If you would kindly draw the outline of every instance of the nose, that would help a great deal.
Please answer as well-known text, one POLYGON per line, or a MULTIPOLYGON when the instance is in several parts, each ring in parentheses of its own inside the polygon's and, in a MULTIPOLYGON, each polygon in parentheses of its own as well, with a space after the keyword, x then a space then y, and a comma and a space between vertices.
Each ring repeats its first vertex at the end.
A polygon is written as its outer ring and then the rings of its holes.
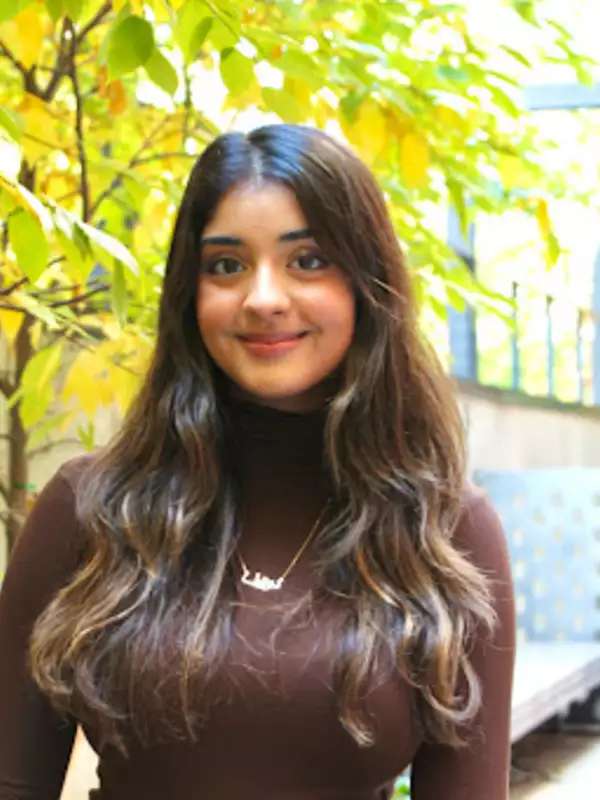
POLYGON ((269 315, 287 310, 290 304, 290 300, 288 288, 286 281, 286 276, 281 274, 277 269, 269 265, 260 265, 250 277, 246 295, 243 302, 244 310, 263 315, 269 315))

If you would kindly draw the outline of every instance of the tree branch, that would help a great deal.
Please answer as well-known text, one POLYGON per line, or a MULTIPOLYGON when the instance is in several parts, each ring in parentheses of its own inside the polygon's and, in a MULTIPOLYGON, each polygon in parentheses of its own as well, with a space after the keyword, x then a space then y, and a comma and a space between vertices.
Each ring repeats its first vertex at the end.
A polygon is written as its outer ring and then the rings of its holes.
POLYGON ((97 287, 80 295, 73 297, 68 300, 55 301, 47 304, 48 307, 53 308, 72 305, 76 304, 100 292, 108 290, 110 287, 106 284, 102 284, 97 287))
POLYGON ((76 37, 77 44, 79 44, 92 29, 101 23, 103 19, 110 11, 112 7, 111 2, 106 2, 90 20, 80 30, 76 37))
POLYGON ((45 101, 49 101, 53 98, 61 78, 68 74, 68 41, 67 30, 69 29, 67 17, 65 17, 62 24, 57 55, 51 77, 48 82, 45 89, 42 93, 42 96, 45 101))
POLYGON ((27 451, 27 457, 32 458, 47 452, 60 445, 65 444, 70 444, 81 445, 81 441, 79 439, 71 437, 49 442, 36 448, 27 451))
POLYGON ((0 289, 0 296, 7 296, 29 280, 28 277, 23 277, 23 278, 12 284, 7 287, 0 289))
POLYGON ((120 184, 121 179, 132 166, 135 161, 143 153, 145 149, 151 145, 154 138, 161 128, 166 123, 167 119, 166 114, 158 123, 141 144, 137 151, 134 153, 126 167, 118 173, 107 188, 100 193, 90 210, 90 219, 94 215, 103 201, 109 197, 112 193, 120 184))
POLYGON ((90 213, 90 203, 87 161, 84 142, 83 123, 83 107, 76 66, 77 40, 74 26, 70 18, 66 18, 67 29, 70 33, 70 48, 68 72, 72 82, 76 105, 76 135, 80 166, 80 190, 82 201, 82 218, 84 222, 88 221, 90 213))
POLYGON ((4 378, 0 376, 0 392, 7 398, 11 396, 15 392, 16 386, 12 384, 4 378))
POLYGON ((4 43, 0 41, 0 54, 3 54, 16 68, 22 75, 26 91, 38 96, 40 95, 40 91, 35 81, 34 75, 35 71, 35 67, 27 68, 12 52, 4 43))

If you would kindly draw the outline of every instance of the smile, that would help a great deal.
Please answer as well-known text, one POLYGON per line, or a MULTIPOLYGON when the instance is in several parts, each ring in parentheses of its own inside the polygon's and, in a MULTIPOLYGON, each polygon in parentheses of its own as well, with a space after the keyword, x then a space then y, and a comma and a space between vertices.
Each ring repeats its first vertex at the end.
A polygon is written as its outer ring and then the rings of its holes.
POLYGON ((255 355, 263 357, 271 357, 283 354, 297 347, 308 334, 304 333, 293 338, 270 343, 268 342, 252 341, 246 340, 240 337, 239 339, 243 346, 250 352, 255 355))

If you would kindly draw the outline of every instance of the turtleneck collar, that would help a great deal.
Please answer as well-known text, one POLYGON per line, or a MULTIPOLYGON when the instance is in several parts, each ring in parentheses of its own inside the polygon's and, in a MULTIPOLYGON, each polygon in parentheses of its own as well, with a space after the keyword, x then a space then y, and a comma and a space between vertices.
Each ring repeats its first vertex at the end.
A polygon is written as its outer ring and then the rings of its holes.
POLYGON ((247 399, 242 399, 230 397, 227 402, 231 418, 236 427, 246 433, 253 438, 259 438, 265 440, 276 440, 283 436, 296 438, 315 435, 322 436, 327 412, 326 406, 305 412, 282 410, 247 399))
POLYGON ((321 472, 323 467, 324 429, 327 416, 327 405, 308 412, 284 411, 246 399, 228 397, 226 403, 231 426, 231 448, 239 467, 247 474, 280 473, 280 477, 288 476, 298 469, 314 473, 321 472))

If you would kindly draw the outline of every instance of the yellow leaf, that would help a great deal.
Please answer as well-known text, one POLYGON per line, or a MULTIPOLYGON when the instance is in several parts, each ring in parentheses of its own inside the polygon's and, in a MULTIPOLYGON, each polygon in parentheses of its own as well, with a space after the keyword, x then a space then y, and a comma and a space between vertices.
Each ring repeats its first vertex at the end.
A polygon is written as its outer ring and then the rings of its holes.
POLYGON ((544 199, 540 198, 537 203, 536 216, 540 230, 545 239, 548 237, 551 231, 551 225, 547 203, 544 199))
POLYGON ((424 137, 417 133, 409 133, 402 140, 400 147, 400 164, 403 176, 407 184, 411 187, 419 187, 425 184, 429 165, 429 150, 427 142, 424 137))
POLYGON ((434 113, 436 118, 444 128, 454 130, 458 129, 462 130, 465 126, 463 118, 453 109, 447 106, 441 105, 435 108, 434 113))
POLYGON ((117 405, 121 413, 125 413, 140 387, 142 378, 146 371, 152 351, 150 344, 144 339, 130 332, 119 328, 117 338, 103 342, 98 349, 104 358, 108 370, 112 393, 112 398, 117 405), (119 364, 115 363, 114 356, 119 356, 119 364), (126 352, 127 358, 122 357, 126 352))
POLYGON ((387 115, 387 121, 388 135, 392 138, 400 140, 413 128, 414 122, 411 117, 401 112, 396 111, 387 115))
POLYGON ((54 119, 49 113, 46 105, 43 100, 29 93, 25 93, 22 100, 16 109, 23 118, 25 125, 25 135, 22 144, 25 155, 31 163, 55 149, 61 149, 61 144, 53 139, 52 134, 54 130, 54 119))
POLYGON ((44 15, 40 4, 36 3, 28 6, 15 17, 16 39, 15 54, 27 69, 34 65, 40 53, 44 34, 44 15))
POLYGON ((35 352, 39 349, 42 330, 42 321, 38 319, 32 325, 29 331, 29 336, 32 348, 35 352))
POLYGON ((388 141, 386 120, 378 103, 371 99, 366 99, 361 103, 354 123, 350 124, 344 121, 342 116, 342 127, 350 142, 356 146, 363 158, 371 163, 375 160, 388 141))
POLYGON ((298 104, 306 109, 306 113, 310 107, 313 95, 313 91, 307 83, 299 79, 291 78, 287 75, 284 81, 284 89, 297 100, 298 104))
POLYGON ((10 344, 14 344, 15 339, 20 328, 24 318, 24 314, 18 311, 14 311, 7 309, 0 309, 0 328, 7 338, 10 344))
POLYGON ((78 354, 68 371, 61 394, 63 401, 67 402, 73 397, 77 399, 81 408, 89 415, 93 415, 100 407, 110 404, 113 400, 113 392, 109 381, 110 376, 105 359, 99 356, 97 352, 84 350, 78 354))
POLYGON ((41 182, 41 189, 44 194, 54 199, 58 199, 77 190, 77 183, 74 177, 66 173, 57 171, 51 171, 45 176, 41 182))
POLYGON ((527 165, 522 158, 508 154, 502 154, 499 158, 498 167, 502 183, 505 189, 511 189, 516 188, 523 189, 535 189, 538 184, 537 180, 533 172, 527 165))

